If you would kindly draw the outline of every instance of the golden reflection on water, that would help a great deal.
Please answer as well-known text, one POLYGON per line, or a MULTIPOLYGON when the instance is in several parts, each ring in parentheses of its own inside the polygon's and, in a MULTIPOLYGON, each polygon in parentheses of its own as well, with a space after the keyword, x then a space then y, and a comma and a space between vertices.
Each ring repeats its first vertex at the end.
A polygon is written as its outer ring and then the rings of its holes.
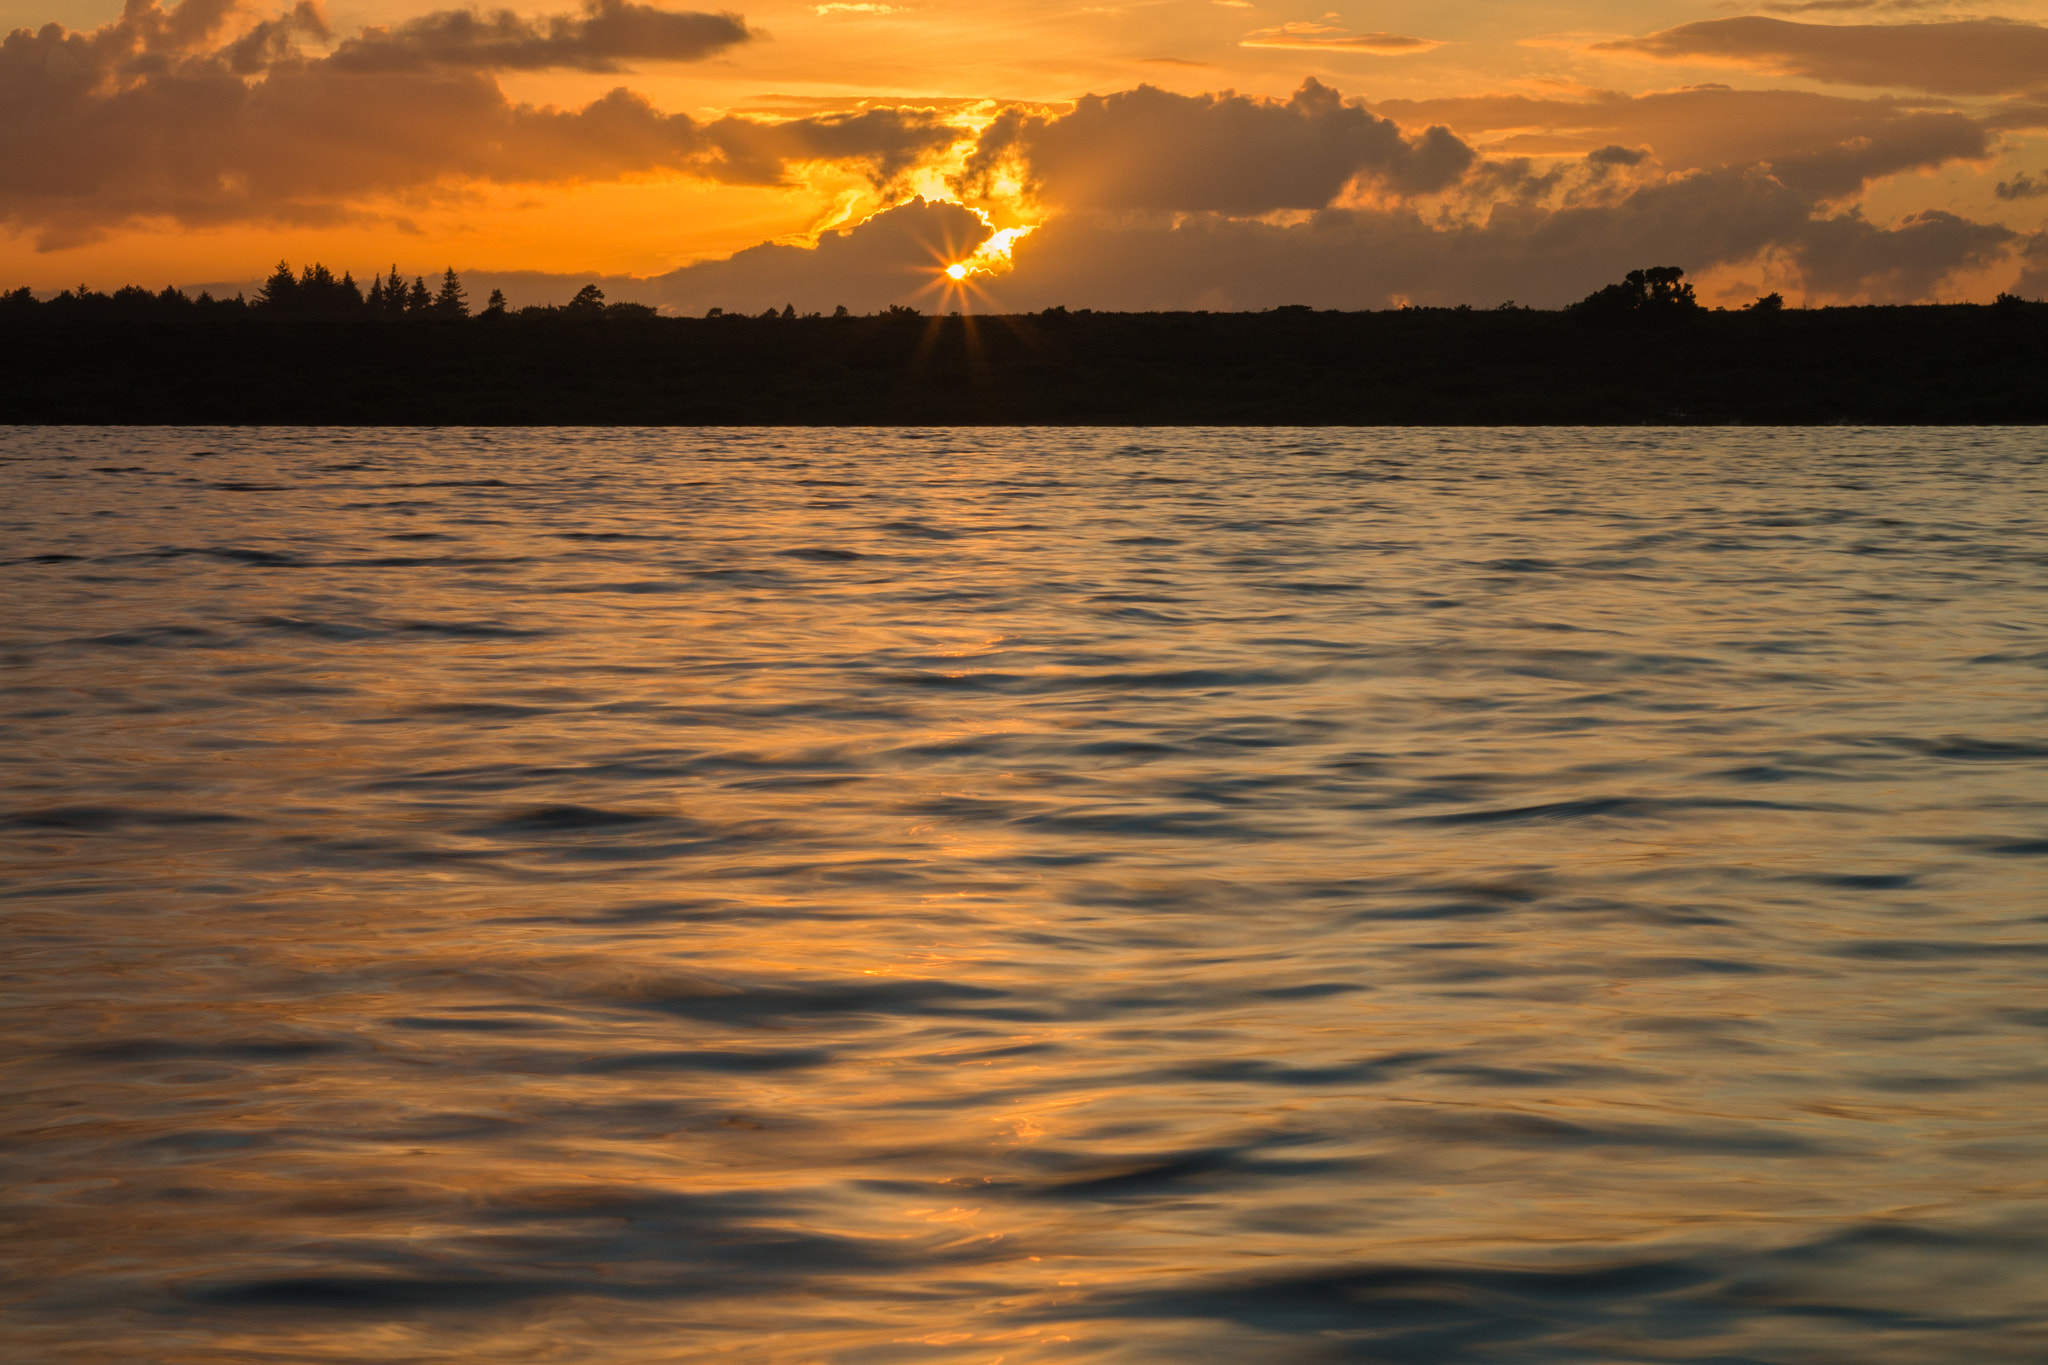
POLYGON ((2042 674, 2048 555, 2040 442, 2028 432, 68 432, 8 435, 7 811, 9 1332, 25 1361, 530 1361, 2018 1361, 2038 1359, 2044 1314, 2042 674))

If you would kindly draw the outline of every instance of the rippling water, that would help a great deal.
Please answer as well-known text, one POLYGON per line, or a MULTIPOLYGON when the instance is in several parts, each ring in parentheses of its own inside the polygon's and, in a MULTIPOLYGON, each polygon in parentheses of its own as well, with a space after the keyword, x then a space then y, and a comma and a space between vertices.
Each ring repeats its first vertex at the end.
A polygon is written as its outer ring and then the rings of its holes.
POLYGON ((2048 441, 2038 431, 1561 431, 301 432, 70 430, 0 432, 6 1039, 6 1324, 11 1360, 63 1362, 1553 1362, 2033 1362, 2048 1357, 2048 441))

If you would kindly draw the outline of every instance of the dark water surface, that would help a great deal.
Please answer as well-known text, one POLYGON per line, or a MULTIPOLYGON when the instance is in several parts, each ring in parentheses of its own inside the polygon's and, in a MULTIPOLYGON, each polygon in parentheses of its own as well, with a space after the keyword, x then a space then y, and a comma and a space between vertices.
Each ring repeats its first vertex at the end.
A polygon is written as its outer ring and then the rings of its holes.
POLYGON ((2039 1362, 2048 1356, 2048 447, 2041 431, 20 431, 0 432, 4 984, 5 1358, 61 1362, 1466 1362, 2039 1362))

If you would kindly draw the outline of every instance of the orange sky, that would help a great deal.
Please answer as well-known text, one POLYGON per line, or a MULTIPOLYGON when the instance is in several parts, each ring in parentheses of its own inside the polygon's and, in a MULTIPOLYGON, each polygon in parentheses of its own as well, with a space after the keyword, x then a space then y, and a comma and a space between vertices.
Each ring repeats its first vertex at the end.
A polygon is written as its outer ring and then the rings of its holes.
MULTIPOLYGON (((714 264, 767 240, 803 247, 914 195, 971 200, 992 227, 1033 226, 992 295, 1026 306, 1048 290, 1076 306, 1384 306, 1393 302, 1560 302, 1625 269, 1666 259, 1690 267, 1716 301, 1778 287, 1799 302, 1989 297, 2002 288, 2048 289, 2048 0, 2003 6, 1998 24, 1935 0, 1719 3, 1373 4, 1334 9, 1251 0, 1149 0, 1097 5, 939 0, 751 4, 731 17, 635 0, 575 0, 483 15, 387 0, 283 8, 276 0, 132 0, 126 16, 104 0, 0 0, 0 201, 0 286, 247 281, 280 257, 356 270, 542 272, 517 288, 567 297, 576 276, 667 277, 649 301, 694 309, 715 285, 741 306, 790 293, 825 266, 784 253, 714 264)), ((829 280, 818 291, 879 300, 898 285, 829 280)))

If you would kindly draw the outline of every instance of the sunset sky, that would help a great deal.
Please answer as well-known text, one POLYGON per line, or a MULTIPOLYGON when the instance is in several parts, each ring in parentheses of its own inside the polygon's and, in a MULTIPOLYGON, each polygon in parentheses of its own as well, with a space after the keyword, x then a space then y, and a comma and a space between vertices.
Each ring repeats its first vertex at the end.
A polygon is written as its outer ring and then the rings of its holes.
POLYGON ((1710 303, 1738 304, 1773 288, 1795 303, 1976 299, 2048 289, 2048 0, 2009 0, 1994 15, 1936 0, 1856 0, 1291 4, 1278 0, 1149 0, 1077 5, 1019 0, 757 1, 726 12, 617 0, 474 12, 391 0, 188 0, 167 9, 150 0, 0 0, 0 287, 248 282, 280 257, 355 271, 461 269, 475 289, 500 282, 517 302, 562 300, 583 281, 680 311, 769 305, 1181 308, 1564 303, 1638 265, 1685 265, 1710 303), (946 264, 969 276, 966 289, 942 289, 946 264))

